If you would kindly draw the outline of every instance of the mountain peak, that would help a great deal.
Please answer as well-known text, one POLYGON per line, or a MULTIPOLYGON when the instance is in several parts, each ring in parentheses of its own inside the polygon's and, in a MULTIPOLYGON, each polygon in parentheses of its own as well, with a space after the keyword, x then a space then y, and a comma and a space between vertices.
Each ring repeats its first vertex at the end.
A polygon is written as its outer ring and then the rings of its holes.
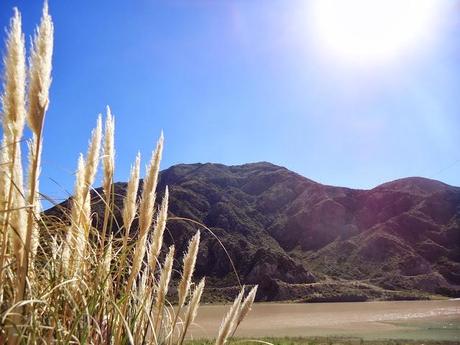
POLYGON ((457 188, 444 183, 437 180, 421 177, 407 177, 385 183, 378 186, 374 189, 398 191, 403 192, 415 194, 430 194, 435 193, 440 191, 444 191, 457 188))

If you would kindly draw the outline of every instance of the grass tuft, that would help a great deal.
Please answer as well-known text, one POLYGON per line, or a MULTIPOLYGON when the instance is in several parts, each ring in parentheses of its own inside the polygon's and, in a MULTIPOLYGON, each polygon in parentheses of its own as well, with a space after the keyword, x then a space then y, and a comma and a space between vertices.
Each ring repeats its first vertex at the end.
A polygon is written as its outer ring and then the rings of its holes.
MULTIPOLYGON (((45 1, 42 17, 33 39, 28 69, 26 69, 26 52, 19 11, 15 9, 7 36, 2 98, 3 134, 0 150, 0 343, 10 345, 44 343, 71 344, 183 344, 189 327, 195 320, 205 284, 204 278, 196 286, 192 280, 200 239, 200 231, 193 237, 183 260, 182 274, 178 288, 179 306, 173 307, 165 298, 170 287, 174 256, 174 247, 170 248, 162 265, 158 264, 168 217, 168 191, 167 188, 160 206, 156 205, 156 190, 163 147, 163 133, 159 139, 147 169, 140 200, 137 200, 140 171, 140 154, 136 159, 131 171, 127 192, 123 197, 122 224, 118 224, 114 216, 115 211, 113 184, 115 164, 115 149, 114 144, 115 120, 108 106, 104 129, 100 115, 92 133, 86 156, 80 155, 77 165, 75 187, 70 209, 62 219, 42 216, 41 211, 39 185, 41 162, 43 124, 49 103, 49 91, 51 80, 54 26, 45 1), (103 168, 103 195, 97 195, 105 209, 102 230, 94 227, 91 195, 101 160, 103 168), (32 134, 28 146, 28 163, 24 170, 21 160, 21 145, 26 119, 32 134), (27 171, 27 184, 23 178, 23 170, 27 171)), ((224 344, 250 309, 256 293, 255 288, 243 299, 244 287, 230 309, 217 335, 216 344, 224 344)))

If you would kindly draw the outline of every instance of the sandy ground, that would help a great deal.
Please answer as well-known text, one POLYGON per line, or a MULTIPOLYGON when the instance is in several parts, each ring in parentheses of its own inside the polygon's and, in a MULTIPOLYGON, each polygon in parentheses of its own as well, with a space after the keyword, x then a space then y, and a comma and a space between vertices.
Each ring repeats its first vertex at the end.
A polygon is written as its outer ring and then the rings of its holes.
MULTIPOLYGON (((366 339, 410 339, 449 340, 460 341, 460 300, 444 300, 442 301, 413 301, 379 302, 335 303, 301 304, 269 303, 256 304, 250 313, 240 326, 236 335, 244 338, 274 336, 278 337, 291 336, 347 336, 360 337, 366 339)), ((205 305, 200 307, 196 323, 192 328, 190 333, 193 338, 211 338, 215 337, 222 318, 230 307, 229 305, 205 305)))

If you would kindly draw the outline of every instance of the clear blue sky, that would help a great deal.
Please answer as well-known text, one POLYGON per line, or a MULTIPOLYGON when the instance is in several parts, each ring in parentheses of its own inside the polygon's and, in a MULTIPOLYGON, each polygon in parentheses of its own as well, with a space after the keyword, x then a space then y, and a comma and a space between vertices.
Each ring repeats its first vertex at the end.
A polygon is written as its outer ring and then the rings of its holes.
MULTIPOLYGON (((309 16, 306 1, 222 1, 200 0, 166 1, 143 0, 129 1, 77 1, 49 0, 49 7, 55 23, 55 49, 51 103, 46 122, 41 189, 55 198, 65 196, 63 189, 71 191, 78 153, 85 152, 89 134, 98 114, 109 104, 116 117, 117 180, 126 180, 131 162, 139 149, 146 162, 162 128, 166 134, 163 168, 178 163, 215 162, 234 165, 258 161, 269 161, 286 167, 321 183, 359 188, 371 188, 386 181, 409 176, 432 177, 456 186, 460 185, 460 6, 458 1, 438 0, 444 7, 442 22, 427 43, 389 62, 357 64, 327 57, 313 41, 318 38, 307 23, 309 16)), ((41 15, 41 1, 1 0, 0 5, 0 27, 6 27, 14 5, 22 12, 27 40, 41 15)))

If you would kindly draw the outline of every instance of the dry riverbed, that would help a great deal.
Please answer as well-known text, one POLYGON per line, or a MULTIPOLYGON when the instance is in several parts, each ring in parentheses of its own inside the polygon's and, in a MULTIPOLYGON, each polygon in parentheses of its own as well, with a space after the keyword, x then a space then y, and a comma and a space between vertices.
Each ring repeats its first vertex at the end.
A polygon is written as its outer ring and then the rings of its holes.
MULTIPOLYGON (((303 304, 271 303, 262 303, 254 305, 253 309, 238 329, 236 336, 247 338, 276 337, 315 337, 320 336, 335 337, 340 336, 357 337, 369 340, 378 339, 415 339, 460 341, 460 300, 440 300, 438 301, 406 301, 303 304)), ((205 305, 200 308, 196 324, 190 331, 194 339, 215 337, 222 317, 228 309, 230 305, 205 305)))

